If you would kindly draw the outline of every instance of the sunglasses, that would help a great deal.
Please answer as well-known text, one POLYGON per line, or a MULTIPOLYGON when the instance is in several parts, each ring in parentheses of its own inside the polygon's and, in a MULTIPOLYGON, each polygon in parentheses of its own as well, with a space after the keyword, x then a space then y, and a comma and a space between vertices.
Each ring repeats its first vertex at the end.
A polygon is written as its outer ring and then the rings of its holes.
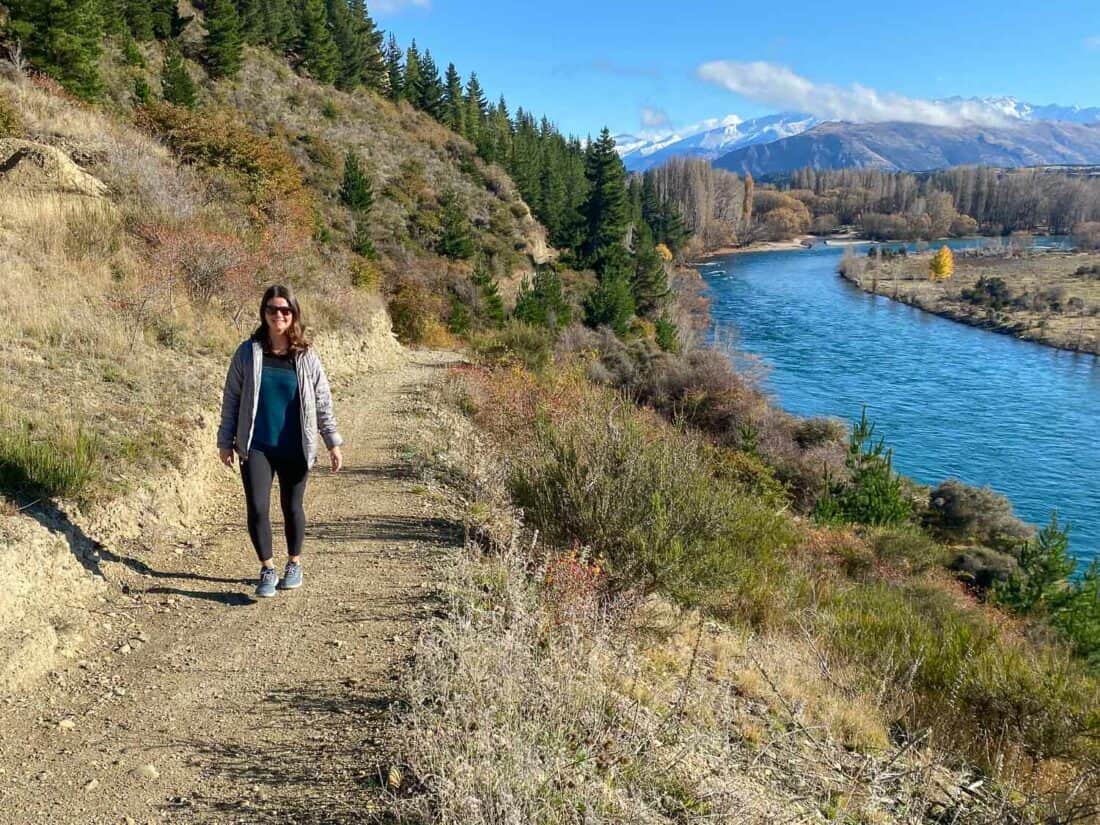
POLYGON ((269 305, 265 305, 266 314, 273 315, 277 313, 285 316, 289 316, 293 314, 292 308, 288 306, 278 306, 267 304, 269 305))

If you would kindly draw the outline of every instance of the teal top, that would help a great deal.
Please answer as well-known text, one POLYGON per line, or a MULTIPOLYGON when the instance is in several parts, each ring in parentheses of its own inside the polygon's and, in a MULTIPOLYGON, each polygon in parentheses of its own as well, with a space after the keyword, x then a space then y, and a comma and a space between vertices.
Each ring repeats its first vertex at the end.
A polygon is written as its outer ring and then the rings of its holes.
POLYGON ((290 354, 280 355, 265 353, 256 415, 252 438, 252 448, 284 457, 304 456, 300 418, 301 400, 293 358, 290 354))

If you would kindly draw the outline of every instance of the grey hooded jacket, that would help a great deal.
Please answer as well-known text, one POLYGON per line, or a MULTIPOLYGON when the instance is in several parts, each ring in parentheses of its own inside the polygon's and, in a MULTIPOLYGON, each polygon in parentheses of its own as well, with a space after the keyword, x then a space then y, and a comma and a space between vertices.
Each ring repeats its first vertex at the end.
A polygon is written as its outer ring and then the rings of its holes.
MULTIPOLYGON (((220 424, 217 435, 217 446, 221 449, 234 449, 242 459, 247 459, 259 400, 259 388, 263 365, 263 354, 260 342, 248 339, 238 347, 231 361, 226 378, 223 393, 220 424)), ((313 467, 317 456, 317 436, 319 431, 328 450, 342 444, 343 440, 337 429, 330 389, 322 364, 313 347, 294 357, 301 403, 300 407, 303 450, 309 467, 313 467)))

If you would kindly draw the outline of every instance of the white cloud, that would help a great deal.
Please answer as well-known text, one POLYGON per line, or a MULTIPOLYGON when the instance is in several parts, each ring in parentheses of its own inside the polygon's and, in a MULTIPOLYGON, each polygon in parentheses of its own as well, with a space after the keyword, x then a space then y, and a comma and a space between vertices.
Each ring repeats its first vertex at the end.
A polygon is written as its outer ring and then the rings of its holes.
POLYGON ((431 0, 376 0, 368 6, 371 13, 391 14, 399 12, 407 8, 412 7, 428 9, 431 5, 431 0))
POLYGON ((663 109, 645 106, 640 110, 641 124, 644 128, 651 129, 657 129, 662 127, 666 127, 670 124, 670 120, 667 114, 663 109))
POLYGON ((714 83, 752 101, 810 114, 822 119, 861 122, 903 121, 953 127, 967 123, 986 125, 1002 125, 1011 121, 1004 113, 980 101, 956 99, 948 101, 935 101, 909 97, 893 92, 881 92, 857 83, 847 87, 815 82, 800 76, 784 66, 763 62, 712 61, 698 66, 697 73, 701 79, 714 83))

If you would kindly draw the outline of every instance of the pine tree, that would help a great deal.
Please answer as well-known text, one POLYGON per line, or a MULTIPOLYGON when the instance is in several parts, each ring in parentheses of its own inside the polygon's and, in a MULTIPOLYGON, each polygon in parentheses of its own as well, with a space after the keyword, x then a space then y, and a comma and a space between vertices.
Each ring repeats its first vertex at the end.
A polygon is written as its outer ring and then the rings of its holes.
POLYGON ((371 210, 373 203, 373 190, 369 177, 362 168, 358 157, 353 151, 348 151, 345 157, 343 181, 341 185, 339 194, 342 202, 359 216, 366 216, 371 210))
POLYGON ((390 99, 396 102, 402 99, 404 94, 403 85, 404 70, 402 64, 402 54, 395 37, 391 32, 386 44, 384 56, 388 86, 387 91, 390 99))
POLYGON ((205 59, 213 77, 233 77, 240 69, 243 57, 239 15, 234 0, 209 0, 206 5, 205 22, 207 33, 204 43, 205 59))
POLYGON ((328 14, 324 0, 304 0, 301 17, 301 33, 302 65, 313 79, 323 83, 333 83, 337 79, 340 63, 340 55, 329 28, 328 14))
POLYGON ((637 313, 644 316, 652 315, 659 310, 670 293, 664 262, 655 249, 651 232, 645 223, 641 223, 636 234, 635 243, 636 250, 633 273, 630 282, 631 289, 637 313))
POLYGON ((238 0, 238 11, 240 22, 240 34, 243 42, 249 45, 257 45, 265 41, 265 26, 264 13, 262 5, 266 0, 238 0))
POLYGON ((592 327, 608 326, 618 335, 623 336, 627 331, 635 309, 630 282, 631 267, 630 256, 621 245, 606 248, 601 262, 598 287, 585 300, 585 323, 592 327))
POLYGON ((165 59, 162 67, 161 76, 162 95, 167 102, 179 106, 191 108, 195 105, 197 94, 197 89, 187 70, 178 46, 174 41, 170 41, 165 50, 165 59))
POLYGON ((505 318, 505 310, 503 300, 497 283, 490 270, 483 261, 479 261, 471 277, 478 293, 478 302, 477 307, 479 316, 483 317, 491 326, 499 328, 503 325, 505 318))
POLYGON ((471 72, 466 87, 464 97, 466 108, 463 124, 465 128, 464 136, 477 145, 488 110, 488 104, 475 72, 471 72))
POLYGON ((463 95, 461 78, 454 64, 450 63, 447 68, 445 80, 443 106, 444 110, 444 123, 451 129, 459 134, 465 134, 465 102, 463 95))
POLYGON ((360 49, 358 58, 360 81, 365 87, 380 92, 385 92, 387 85, 387 66, 382 53, 383 36, 368 13, 364 0, 351 0, 349 7, 353 26, 360 49))
POLYGON ((582 248, 582 254, 585 260, 595 265, 611 247, 622 245, 628 227, 629 211, 626 188, 625 169, 615 149, 615 144, 609 130, 605 127, 597 141, 589 144, 585 162, 585 176, 589 184, 588 196, 581 211, 587 224, 586 235, 582 248))
POLYGON ((475 244, 468 215, 454 190, 449 190, 441 197, 442 211, 441 222, 442 232, 435 249, 440 254, 453 259, 468 259, 475 254, 475 244))
POLYGON ((444 88, 436 65, 429 50, 425 50, 420 64, 422 81, 422 88, 419 107, 435 119, 442 122, 444 118, 444 88))
POLYGON ((177 0, 152 0, 152 16, 153 30, 155 37, 162 40, 179 36, 185 24, 179 13, 177 0))
POLYGON ((403 98, 416 108, 422 108, 424 89, 423 79, 421 71, 421 57, 414 39, 406 50, 404 71, 401 85, 403 98))
POLYGON ((140 42, 147 42, 154 39, 153 10, 152 5, 148 0, 125 0, 124 12, 127 25, 134 39, 140 42))
POLYGON ((8 29, 14 39, 21 42, 26 57, 31 64, 57 80, 71 93, 86 100, 95 100, 103 90, 98 65, 105 28, 99 0, 8 0, 8 29))
POLYGON ((572 310, 564 295, 560 276, 550 265, 545 265, 537 267, 532 281, 525 277, 521 283, 514 311, 515 318, 529 324, 555 329, 566 326, 571 322, 572 310))

